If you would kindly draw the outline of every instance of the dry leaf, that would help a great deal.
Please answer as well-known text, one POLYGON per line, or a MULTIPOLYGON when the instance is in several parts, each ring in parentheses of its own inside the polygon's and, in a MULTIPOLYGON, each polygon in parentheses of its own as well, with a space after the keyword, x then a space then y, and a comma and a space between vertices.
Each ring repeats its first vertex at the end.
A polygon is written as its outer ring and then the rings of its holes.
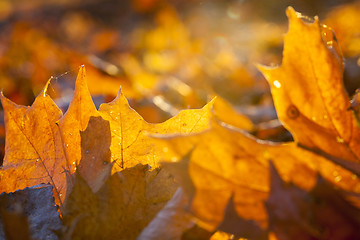
POLYGON ((55 123, 62 117, 62 112, 55 104, 46 93, 49 82, 48 82, 31 107, 19 106, 9 100, 2 95, 1 100, 4 109, 6 130, 6 151, 3 163, 3 167, 0 172, 1 181, 0 188, 0 192, 10 192, 27 187, 43 183, 51 183, 54 187, 54 191, 57 203, 61 203, 66 193, 66 176, 64 172, 68 169, 63 147, 63 142, 60 135, 59 128, 55 123))
POLYGON ((213 107, 213 110, 215 114, 219 119, 221 121, 238 128, 241 129, 251 132, 255 129, 254 125, 249 118, 234 109, 229 102, 228 102, 224 99, 220 97, 217 97, 213 107))
POLYGON ((130 107, 126 98, 120 91, 116 99, 110 103, 102 104, 99 109, 100 115, 106 120, 110 122, 111 133, 112 137, 110 149, 112 161, 115 161, 113 172, 120 171, 125 168, 134 166, 138 164, 148 164, 154 167, 158 167, 159 158, 158 153, 163 149, 158 149, 150 136, 148 135, 156 133, 160 134, 171 133, 190 133, 199 132, 209 127, 209 122, 210 110, 213 104, 214 100, 210 102, 201 109, 188 110, 184 110, 174 117, 162 123, 156 124, 147 123, 139 114, 130 107))
POLYGON ((81 239, 85 238, 98 239, 135 239, 146 226, 171 198, 177 187, 169 174, 163 170, 155 169, 151 171, 149 165, 139 165, 124 170, 107 178, 106 181, 96 193, 94 193, 80 174, 76 175, 74 188, 65 202, 64 217, 64 224, 67 228, 67 239, 81 239))
MULTIPOLYGON (((300 187, 305 191, 312 189, 316 183, 318 172, 328 181, 346 191, 359 193, 360 189, 358 160, 360 136, 356 120, 352 112, 348 110, 350 102, 342 83, 342 61, 334 42, 332 47, 324 40, 329 38, 323 36, 325 30, 316 18, 313 23, 304 22, 300 14, 295 12, 291 7, 286 11, 290 21, 289 31, 285 38, 284 59, 282 67, 274 69, 262 68, 271 85, 275 104, 280 119, 294 136, 295 142, 280 144, 258 140, 242 131, 221 123, 214 118, 210 129, 199 134, 187 135, 178 135, 159 137, 164 147, 164 158, 170 162, 180 159, 192 150, 187 172, 174 168, 174 175, 179 174, 188 181, 179 181, 186 188, 194 188, 191 209, 195 216, 203 222, 201 226, 213 231, 223 221, 226 205, 232 195, 236 212, 243 220, 254 220, 261 229, 266 229, 269 223, 268 214, 264 204, 270 191, 269 172, 269 161, 271 160, 279 172, 281 178, 300 187)), ((183 161, 171 164, 181 165, 183 161)))
POLYGON ((286 11, 289 18, 289 32, 286 34, 282 66, 274 69, 261 67, 262 71, 270 83, 272 94, 279 119, 293 135, 296 142, 314 151, 322 151, 334 157, 347 160, 343 161, 339 160, 339 164, 360 174, 359 158, 360 152, 358 145, 360 141, 360 131, 350 107, 350 100, 343 85, 343 66, 342 57, 337 48, 337 43, 331 31, 320 24, 317 16, 312 24, 303 22, 300 14, 290 8, 286 11))
POLYGON ((120 91, 119 95, 113 102, 101 105, 99 112, 95 107, 86 84, 85 69, 83 65, 79 71, 75 86, 74 96, 67 111, 64 116, 52 100, 46 93, 49 81, 31 107, 19 106, 2 96, 1 100, 4 108, 6 129, 6 151, 3 168, 0 172, 1 180, 0 191, 8 192, 42 183, 49 183, 53 185, 57 204, 61 205, 73 185, 73 174, 78 166, 80 167, 84 178, 95 192, 99 189, 106 174, 98 169, 80 165, 80 161, 83 157, 83 164, 90 165, 98 165, 105 162, 110 163, 104 168, 110 169, 113 163, 112 173, 140 164, 149 164, 156 169, 159 159, 158 153, 161 149, 156 148, 152 138, 147 135, 151 133, 187 133, 198 132, 207 128, 210 111, 213 101, 201 109, 181 111, 178 115, 160 124, 152 124, 148 123, 130 107, 127 100, 120 91), (85 132, 91 118, 101 122, 101 116, 108 125, 108 127, 91 122, 92 127, 85 132), (90 159, 84 159, 96 157, 96 162, 92 163, 90 159), (81 134, 87 139, 82 141, 81 134))
POLYGON ((93 192, 97 192, 103 185, 106 180, 110 177, 113 164, 110 162, 111 158, 111 154, 110 147, 111 139, 110 126, 109 122, 101 118, 100 116, 96 117, 91 116, 87 126, 86 131, 80 132, 81 142, 81 155, 82 155, 80 163, 78 166, 79 172, 80 174, 91 188, 93 192))

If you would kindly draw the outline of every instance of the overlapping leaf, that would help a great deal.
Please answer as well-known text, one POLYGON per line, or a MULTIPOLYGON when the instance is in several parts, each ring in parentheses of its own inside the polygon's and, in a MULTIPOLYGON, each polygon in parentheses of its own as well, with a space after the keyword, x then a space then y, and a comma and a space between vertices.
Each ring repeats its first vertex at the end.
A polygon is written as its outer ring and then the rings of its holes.
POLYGON ((95 239, 135 239, 156 214, 165 204, 171 198, 177 187, 169 173, 164 170, 157 169, 151 170, 149 165, 139 165, 129 168, 109 176, 99 190, 95 194, 80 174, 76 175, 74 187, 66 201, 63 214, 64 218, 64 224, 67 228, 65 232, 68 239, 82 239, 86 238, 95 239))
POLYGON ((293 135, 296 142, 314 151, 321 151, 339 159, 338 163, 359 173, 359 162, 360 152, 359 147, 360 131, 350 107, 350 100, 344 88, 342 79, 343 69, 342 57, 332 32, 326 27, 321 25, 316 17, 312 24, 302 22, 298 14, 290 8, 287 12, 290 23, 289 31, 285 38, 284 56, 281 67, 273 69, 261 67, 262 71, 268 80, 270 84, 274 102, 279 118, 293 135), (340 161, 344 158, 348 161, 340 161))
MULTIPOLYGON (((214 117, 211 129, 199 134, 162 137, 159 142, 164 143, 165 159, 170 162, 174 160, 174 154, 179 160, 192 150, 189 160, 184 159, 177 163, 170 163, 180 166, 172 169, 193 198, 191 206, 192 211, 202 222, 203 227, 214 230, 222 222, 229 199, 233 196, 236 213, 245 220, 254 220, 264 231, 268 226, 268 213, 263 202, 268 198, 270 189, 269 170, 269 160, 273 162, 281 177, 287 182, 292 182, 306 191, 313 188, 319 173, 326 179, 345 191, 360 192, 359 171, 359 130, 354 115, 349 109, 350 103, 342 83, 342 60, 331 32, 320 24, 317 18, 312 22, 304 22, 302 16, 289 7, 287 13, 290 22, 289 31, 285 38, 284 59, 281 67, 273 69, 261 67, 271 86, 275 105, 280 119, 294 136, 295 142, 278 144, 258 140, 239 130, 221 123, 214 117)), ((259 232, 247 233, 249 237, 254 237, 259 232)))
POLYGON ((308 192, 301 189, 291 183, 287 183, 282 180, 274 166, 270 165, 271 190, 270 195, 266 202, 270 223, 269 229, 274 232, 278 239, 359 239, 359 233, 358 229, 360 224, 359 209, 351 205, 344 198, 343 193, 320 177, 318 178, 315 186, 308 192))
POLYGON ((126 98, 120 91, 116 99, 110 103, 102 104, 99 109, 99 112, 102 117, 110 122, 111 133, 112 137, 110 149, 112 154, 111 159, 116 162, 112 171, 119 171, 125 168, 134 166, 139 163, 148 164, 157 168, 159 159, 158 153, 159 149, 158 150, 149 134, 157 133, 161 134, 170 133, 192 133, 199 132, 207 128, 209 123, 210 110, 213 102, 211 102, 201 109, 197 110, 186 110, 182 111, 176 116, 160 124, 154 124, 148 123, 136 112, 130 107, 126 98))
MULTIPOLYGON (((84 148, 92 147, 92 149, 81 149, 81 134, 86 128, 91 117, 103 117, 110 125, 109 141, 111 154, 109 162, 115 162, 113 172, 140 164, 150 164, 153 168, 158 166, 158 151, 148 133, 183 133, 198 132, 208 127, 208 119, 212 102, 200 110, 186 110, 181 112, 176 116, 161 124, 149 124, 129 106, 128 102, 121 92, 113 102, 101 105, 99 112, 95 107, 87 87, 85 76, 85 68, 81 67, 77 78, 73 100, 64 116, 52 100, 46 93, 48 83, 31 107, 18 106, 3 96, 1 98, 5 113, 6 133, 6 153, 1 174, 0 192, 9 192, 41 183, 51 183, 54 187, 56 202, 61 205, 72 185, 72 176, 86 151, 96 152, 97 144, 83 145, 84 148)), ((100 187, 89 183, 94 191, 100 187)), ((94 132, 94 137, 98 137, 99 132, 94 132)))
POLYGON ((62 117, 62 113, 46 93, 48 83, 35 101, 31 107, 19 106, 9 100, 2 95, 1 99, 5 114, 6 130, 6 152, 2 168, 0 172, 0 178, 1 182, 0 187, 0 192, 10 192, 41 183, 50 183, 54 186, 54 190, 58 204, 66 193, 66 176, 64 172, 68 169, 63 146, 63 142, 61 138, 59 128, 55 123, 62 117))

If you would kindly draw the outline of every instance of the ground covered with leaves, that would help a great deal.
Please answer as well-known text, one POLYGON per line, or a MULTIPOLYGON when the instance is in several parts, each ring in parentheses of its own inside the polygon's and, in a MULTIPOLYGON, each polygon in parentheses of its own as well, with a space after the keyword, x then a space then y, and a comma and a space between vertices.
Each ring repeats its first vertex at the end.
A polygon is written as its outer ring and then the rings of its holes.
MULTIPOLYGON (((85 4, 75 1, 58 3, 38 1, 30 4, 20 4, 4 1, 0 16, 6 37, 1 39, 0 64, 2 93, 0 97, 4 116, 2 132, 5 144, 3 163, 0 172, 0 239, 213 239, 360 239, 360 96, 357 90, 360 77, 357 60, 360 53, 359 40, 360 28, 356 25, 360 3, 356 2, 337 6, 320 13, 324 17, 309 17, 289 7, 284 10, 289 24, 282 24, 279 16, 271 18, 260 12, 258 4, 245 1, 209 2, 204 5, 195 0, 183 5, 176 1, 153 1, 135 0, 120 4, 113 1, 94 1, 85 4), (120 29, 118 23, 128 24, 120 29), (59 31, 52 31, 56 24, 59 31)), ((304 0, 305 10, 317 9, 304 0)), ((272 9, 283 9, 276 2, 272 9)))

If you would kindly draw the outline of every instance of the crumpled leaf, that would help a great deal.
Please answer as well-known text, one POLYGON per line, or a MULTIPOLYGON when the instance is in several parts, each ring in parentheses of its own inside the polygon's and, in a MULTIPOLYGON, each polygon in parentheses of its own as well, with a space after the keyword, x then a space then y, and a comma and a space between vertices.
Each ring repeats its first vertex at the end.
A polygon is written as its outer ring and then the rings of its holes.
POLYGON ((180 174, 185 181, 179 181, 185 189, 194 187, 191 211, 201 222, 201 226, 210 230, 215 230, 223 220, 226 206, 232 195, 237 216, 245 220, 254 220, 261 229, 266 229, 269 223, 268 215, 264 202, 268 198, 270 189, 269 172, 269 161, 271 160, 285 182, 291 182, 305 191, 312 189, 316 183, 317 175, 321 174, 326 180, 345 191, 359 193, 360 189, 358 156, 359 150, 359 130, 352 112, 348 110, 350 103, 342 84, 342 65, 341 58, 336 49, 328 46, 323 37, 324 30, 316 17, 314 23, 303 22, 302 17, 290 7, 286 12, 290 20, 290 29, 285 38, 284 61, 280 68, 272 69, 262 68, 271 85, 276 108, 280 119, 294 136, 295 141, 288 143, 275 143, 256 139, 245 132, 222 123, 213 116, 210 129, 198 134, 188 135, 157 136, 164 147, 164 159, 174 165, 181 165, 183 156, 192 151, 187 172, 173 167, 174 175, 180 174))
POLYGON ((101 239, 135 239, 146 226, 171 198, 177 187, 170 175, 163 170, 158 169, 150 170, 148 165, 138 165, 114 174, 108 178, 98 191, 94 193, 81 176, 77 173, 74 187, 65 204, 64 217, 64 225, 67 226, 67 239, 82 239, 86 238, 101 239))
POLYGON ((3 239, 15 239, 58 239, 55 231, 60 230, 62 226, 59 214, 54 203, 53 193, 51 185, 40 185, 29 188, 26 188, 22 190, 15 191, 14 193, 2 193, 0 196, 0 238, 3 239))

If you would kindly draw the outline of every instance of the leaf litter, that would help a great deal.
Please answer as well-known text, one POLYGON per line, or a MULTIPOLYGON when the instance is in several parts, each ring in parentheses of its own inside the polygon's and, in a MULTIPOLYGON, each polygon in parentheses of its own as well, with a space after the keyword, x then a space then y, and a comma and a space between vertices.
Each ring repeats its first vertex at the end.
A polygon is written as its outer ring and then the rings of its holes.
POLYGON ((289 30, 286 35, 282 66, 275 68, 259 66, 269 83, 279 119, 294 137, 294 141, 287 143, 275 143, 255 138, 245 131, 255 131, 252 122, 232 111, 230 106, 221 99, 211 101, 201 109, 181 111, 178 115, 162 123, 150 124, 131 108, 121 91, 113 102, 102 104, 98 111, 91 98, 85 78, 85 68, 81 67, 77 78, 73 100, 64 115, 46 93, 49 82, 30 107, 18 106, 2 95, 1 99, 5 112, 6 136, 6 150, 3 167, 0 172, 1 181, 0 190, 7 193, 42 183, 50 183, 53 187, 53 196, 62 216, 63 228, 57 234, 60 239, 114 239, 147 239, 184 239, 202 235, 207 238, 214 233, 213 239, 239 237, 266 239, 275 235, 277 239, 312 238, 324 238, 339 239, 356 238, 359 221, 356 215, 360 185, 358 178, 360 173, 358 144, 360 136, 357 119, 342 82, 343 66, 341 53, 331 29, 320 24, 317 17, 311 22, 303 22, 303 17, 292 8, 288 8, 289 30), (176 181, 182 187, 174 194, 177 188, 176 181), (164 229, 172 230, 172 235, 167 233, 164 229), (230 113, 237 118, 228 117, 230 113))

